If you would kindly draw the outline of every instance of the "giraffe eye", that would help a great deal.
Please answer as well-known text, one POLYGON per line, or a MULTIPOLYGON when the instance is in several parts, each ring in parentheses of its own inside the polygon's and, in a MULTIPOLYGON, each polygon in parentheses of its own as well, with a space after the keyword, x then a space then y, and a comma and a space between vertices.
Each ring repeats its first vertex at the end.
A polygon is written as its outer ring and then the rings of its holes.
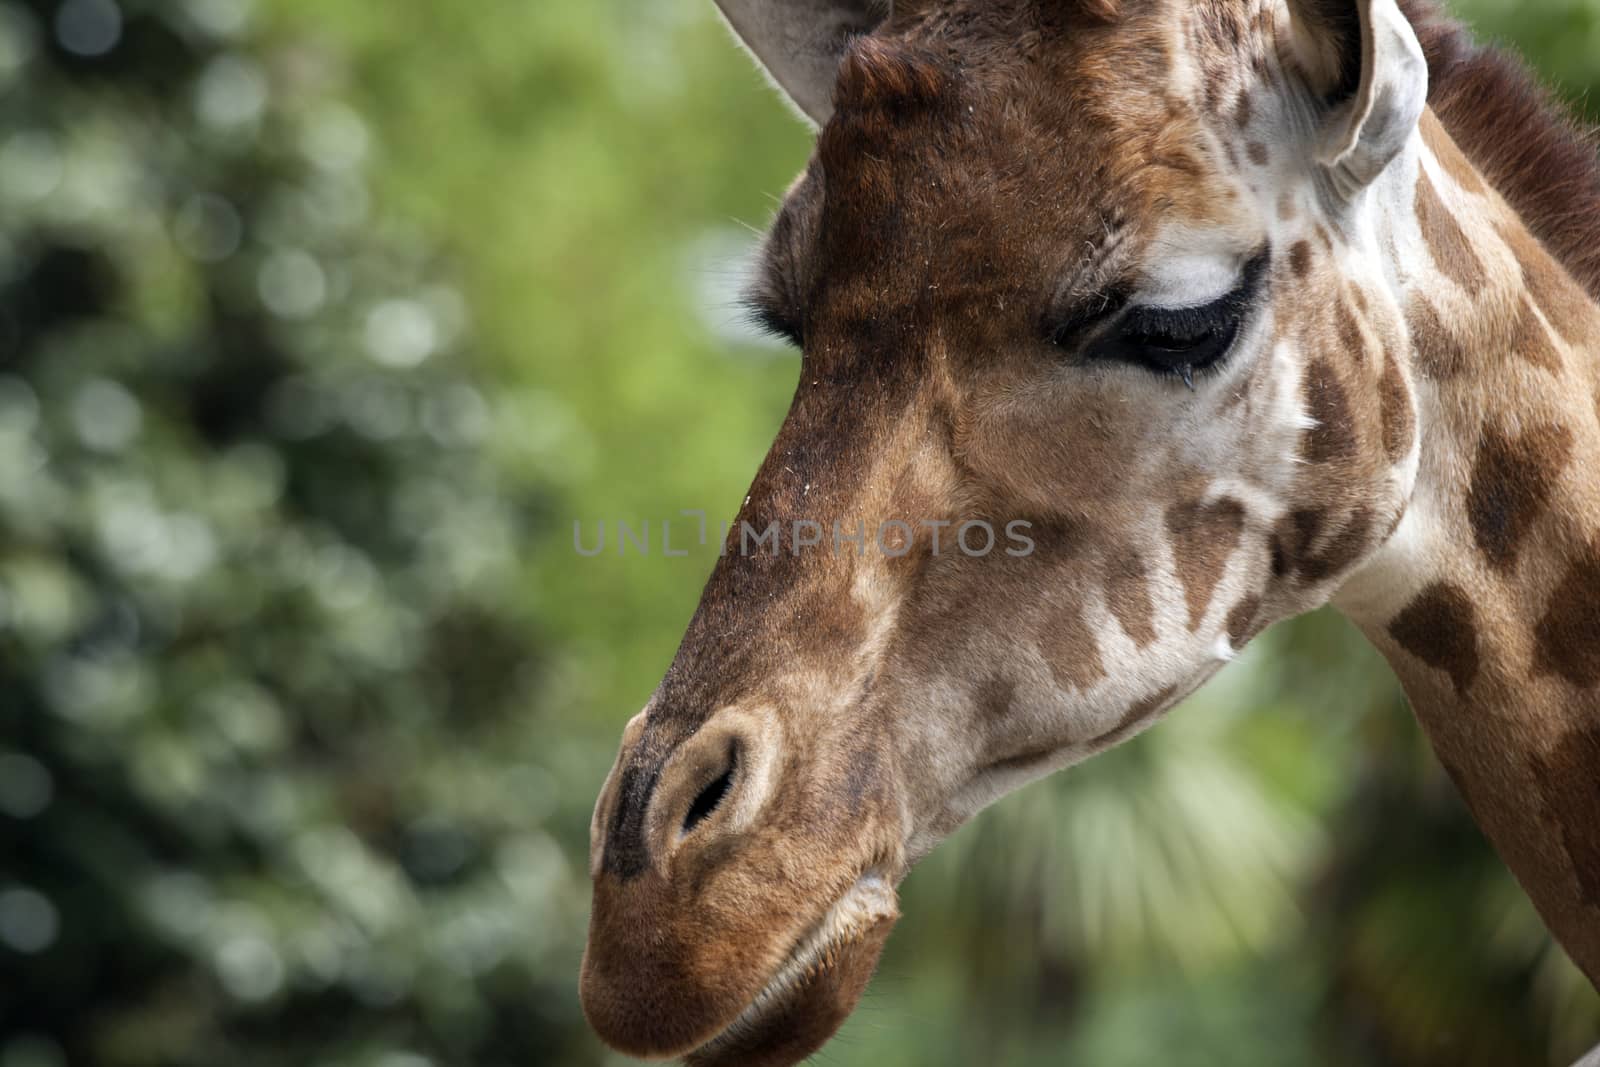
POLYGON ((1247 262, 1235 289, 1209 304, 1181 308, 1131 307, 1090 347, 1090 358, 1130 363, 1164 375, 1178 376, 1192 385, 1192 376, 1219 365, 1231 350, 1245 320, 1254 307, 1269 259, 1264 251, 1247 262))
POLYGON ((1218 363, 1231 347, 1239 328, 1241 316, 1212 313, 1209 308, 1183 309, 1181 313, 1164 312, 1158 317, 1146 313, 1132 316, 1099 349, 1097 356, 1141 364, 1155 371, 1180 374, 1200 372, 1218 363))

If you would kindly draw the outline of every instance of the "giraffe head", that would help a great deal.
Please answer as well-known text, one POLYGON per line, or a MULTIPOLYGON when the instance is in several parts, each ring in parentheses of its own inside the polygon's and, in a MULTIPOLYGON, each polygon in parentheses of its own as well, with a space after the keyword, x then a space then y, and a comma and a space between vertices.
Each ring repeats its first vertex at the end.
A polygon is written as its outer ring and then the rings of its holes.
POLYGON ((895 884, 939 840, 999 795, 1126 739, 1198 686, 1267 624, 1319 605, 1396 527, 1415 477, 1416 424, 1400 350, 1405 333, 1377 220, 1396 206, 1382 176, 1409 167, 1427 82, 1420 50, 1394 0, 951 0, 879 10, 872 2, 728 2, 728 19, 819 130, 815 154, 773 223, 753 299, 760 316, 803 351, 797 393, 664 682, 628 728, 592 821, 593 915, 582 979, 583 1005, 599 1034, 622 1051, 713 1063, 793 1064, 823 1043, 855 1005, 896 915, 895 884))

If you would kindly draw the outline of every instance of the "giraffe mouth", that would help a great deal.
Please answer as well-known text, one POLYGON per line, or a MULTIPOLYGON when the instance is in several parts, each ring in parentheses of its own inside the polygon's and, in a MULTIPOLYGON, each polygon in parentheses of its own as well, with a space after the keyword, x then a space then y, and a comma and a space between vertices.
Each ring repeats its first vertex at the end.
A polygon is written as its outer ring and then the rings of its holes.
POLYGON ((780 967, 732 1023, 716 1036, 687 1055, 689 1067, 782 1067, 799 1062, 826 1042, 848 1016, 872 974, 891 926, 899 918, 897 895, 890 878, 876 866, 859 877, 798 940, 780 967))

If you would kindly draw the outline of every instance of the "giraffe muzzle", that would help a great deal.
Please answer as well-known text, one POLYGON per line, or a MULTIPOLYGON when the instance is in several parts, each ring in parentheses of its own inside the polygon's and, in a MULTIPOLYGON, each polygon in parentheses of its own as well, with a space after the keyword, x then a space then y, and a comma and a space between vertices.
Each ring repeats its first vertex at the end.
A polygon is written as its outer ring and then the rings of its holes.
POLYGON ((601 792, 592 829, 593 910, 581 981, 582 1006, 596 1033, 616 1050, 642 1057, 687 1056, 698 1065, 793 1064, 819 1048, 849 1015, 869 980, 899 909, 894 886, 902 871, 899 829, 879 758, 844 754, 845 742, 815 733, 803 740, 785 734, 770 707, 752 702, 722 707, 695 730, 669 732, 644 713, 628 725, 616 765, 601 792))
POLYGON ((870 979, 899 910, 891 873, 874 866, 825 902, 813 922, 798 918, 776 876, 770 894, 762 895, 759 875, 743 880, 742 893, 710 902, 693 900, 695 886, 673 886, 651 872, 624 884, 608 877, 597 884, 590 939, 583 966, 580 989, 584 1011, 597 1034, 617 1051, 648 1058, 686 1056, 697 1067, 793 1065, 821 1047, 851 1013, 870 979))

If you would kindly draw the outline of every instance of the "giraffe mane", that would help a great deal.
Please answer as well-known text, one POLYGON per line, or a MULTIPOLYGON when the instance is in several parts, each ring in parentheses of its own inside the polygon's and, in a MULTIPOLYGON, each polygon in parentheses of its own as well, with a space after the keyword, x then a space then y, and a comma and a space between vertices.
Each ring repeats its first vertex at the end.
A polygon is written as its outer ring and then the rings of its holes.
POLYGON ((1576 118, 1543 87, 1520 59, 1476 42, 1461 23, 1443 11, 1434 0, 1399 0, 1423 47, 1430 74, 1429 104, 1463 151, 1522 218, 1527 226, 1595 299, 1600 297, 1600 130, 1576 118))

